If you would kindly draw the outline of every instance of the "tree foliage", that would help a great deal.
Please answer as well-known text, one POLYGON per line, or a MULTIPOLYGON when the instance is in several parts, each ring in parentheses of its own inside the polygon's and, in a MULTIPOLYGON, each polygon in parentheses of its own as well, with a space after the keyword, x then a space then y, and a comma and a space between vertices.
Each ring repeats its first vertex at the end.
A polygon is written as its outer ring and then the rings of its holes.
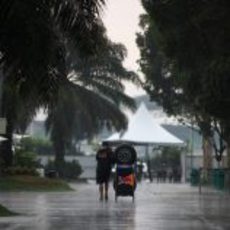
POLYGON ((147 13, 143 18, 141 24, 144 32, 138 35, 137 41, 141 51, 141 67, 146 76, 145 87, 152 97, 157 99, 170 114, 187 116, 196 121, 204 135, 214 135, 214 131, 218 127, 218 134, 227 141, 229 138, 229 124, 228 120, 230 115, 229 110, 224 109, 229 107, 230 100, 229 85, 229 72, 230 50, 228 41, 230 37, 229 12, 228 2, 225 0, 219 1, 215 0, 207 1, 192 1, 175 0, 171 1, 157 0, 142 1, 147 13))
POLYGON ((22 138, 20 142, 20 146, 19 147, 25 151, 37 153, 35 154, 39 155, 52 155, 53 153, 52 143, 48 140, 41 139, 37 138, 25 137, 26 138, 22 138))
MULTIPOLYGON (((3 145, 2 152, 6 165, 10 165, 12 161, 12 134, 14 130, 24 131, 38 109, 42 106, 48 110, 49 114, 48 127, 57 133, 62 134, 64 139, 69 139, 73 131, 77 116, 78 127, 84 123, 84 129, 92 129, 98 120, 107 117, 112 120, 117 128, 123 127, 125 123, 125 117, 117 108, 121 100, 126 106, 133 107, 133 101, 123 94, 123 87, 120 81, 116 80, 112 76, 115 68, 117 73, 116 78, 120 75, 124 78, 132 78, 133 74, 127 72, 121 64, 125 54, 124 49, 121 45, 112 44, 108 39, 100 17, 100 12, 104 4, 104 0, 92 0, 88 1, 82 0, 44 0, 40 1, 34 0, 28 1, 0 0, 0 67, 3 77, 1 115, 7 118, 7 141, 3 145), (103 68, 103 72, 92 77, 96 73, 93 71, 86 75, 88 62, 94 63, 98 57, 98 65, 103 68), (104 55, 110 58, 106 67, 106 61, 100 53, 103 48, 104 55), (98 109, 93 109, 96 102, 98 109), (59 123, 62 129, 56 127, 59 123), (75 80, 70 79, 72 74, 75 80)), ((102 72, 95 64, 94 68, 102 72)))
POLYGON ((88 58, 79 58, 76 53, 72 53, 74 57, 69 56, 69 68, 68 81, 64 84, 62 86, 59 92, 58 102, 48 109, 49 115, 46 124, 47 128, 51 133, 51 138, 54 144, 57 161, 64 161, 64 155, 73 142, 92 137, 95 134, 99 131, 105 120, 111 126, 112 126, 119 130, 126 127, 127 123, 126 117, 120 110, 120 106, 124 106, 133 109, 135 108, 135 103, 131 98, 124 94, 124 88, 122 80, 129 80, 138 81, 137 76, 132 72, 128 71, 123 67, 122 62, 126 54, 126 50, 122 45, 113 43, 108 40, 107 45, 101 49, 101 52, 88 58))
POLYGON ((230 144, 230 127, 228 119, 230 115, 229 110, 224 109, 229 107, 230 96, 228 88, 229 86, 229 64, 230 57, 229 44, 227 41, 230 37, 228 1, 187 1, 177 0, 169 1, 157 0, 147 1, 143 0, 142 3, 148 13, 142 17, 140 24, 144 32, 138 35, 137 40, 141 53, 140 65, 142 70, 146 76, 145 88, 152 97, 163 105, 164 109, 170 114, 177 115, 181 115, 188 118, 194 122, 199 126, 203 136, 215 150, 216 158, 219 162, 226 147, 226 143, 230 144), (217 134, 218 138, 214 138, 217 134))

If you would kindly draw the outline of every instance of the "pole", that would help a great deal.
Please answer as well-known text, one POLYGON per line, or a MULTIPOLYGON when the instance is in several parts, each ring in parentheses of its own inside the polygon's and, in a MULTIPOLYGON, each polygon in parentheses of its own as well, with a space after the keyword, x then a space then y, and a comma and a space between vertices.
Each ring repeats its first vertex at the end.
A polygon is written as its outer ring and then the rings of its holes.
POLYGON ((181 152, 180 157, 182 171, 182 175, 181 182, 184 183, 186 182, 186 174, 187 176, 186 171, 186 157, 187 151, 184 149, 186 148, 182 148, 183 151, 181 152))
POLYGON ((202 186, 201 183, 201 177, 202 169, 200 167, 199 172, 199 194, 201 195, 202 192, 201 187, 202 186))
POLYGON ((191 156, 190 163, 190 174, 193 168, 193 155, 194 141, 194 124, 192 120, 191 136, 191 153, 190 158, 191 156))
POLYGON ((151 170, 151 163, 149 155, 149 145, 146 145, 145 152, 147 163, 148 171, 148 175, 151 183, 153 180, 151 170))

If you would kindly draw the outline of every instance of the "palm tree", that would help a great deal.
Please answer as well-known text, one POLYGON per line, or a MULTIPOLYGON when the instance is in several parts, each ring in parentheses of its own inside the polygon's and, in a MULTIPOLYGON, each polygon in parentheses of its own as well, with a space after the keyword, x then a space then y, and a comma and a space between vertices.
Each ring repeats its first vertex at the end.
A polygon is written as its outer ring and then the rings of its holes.
POLYGON ((126 70, 122 64, 126 54, 126 49, 120 44, 114 44, 108 40, 106 45, 99 54, 83 59, 77 59, 77 56, 73 57, 69 57, 69 72, 68 79, 60 91, 58 103, 48 109, 49 115, 46 123, 47 127, 51 134, 51 138, 53 142, 56 158, 56 165, 58 170, 61 171, 59 167, 64 160, 65 149, 72 143, 73 139, 80 139, 88 137, 98 132, 101 127, 101 121, 107 120, 118 130, 126 127, 127 121, 125 115, 121 112, 120 107, 122 105, 132 109, 136 108, 134 102, 131 98, 124 94, 124 88, 122 80, 131 80, 137 83, 138 79, 135 73, 126 70))
POLYGON ((2 0, 0 4, 0 56, 1 68, 4 74, 3 97, 3 103, 0 114, 7 117, 8 124, 6 137, 10 140, 6 143, 4 152, 6 165, 11 165, 12 161, 12 131, 19 128, 24 129, 35 113, 38 108, 42 106, 48 108, 49 114, 47 126, 51 131, 58 159, 62 159, 65 146, 72 139, 73 133, 80 130, 79 120, 84 125, 83 129, 90 135, 98 130, 98 125, 102 119, 111 120, 118 130, 126 125, 126 117, 118 110, 121 102, 128 107, 134 107, 132 100, 124 95, 123 79, 136 81, 136 77, 134 73, 126 71, 121 64, 126 52, 123 46, 117 44, 113 44, 107 39, 104 27, 99 17, 99 12, 104 2, 103 0, 80 1, 70 0, 63 1, 59 0, 45 0, 41 1, 33 0, 29 2, 25 0, 20 1, 14 0, 2 0), (68 116, 63 116, 63 111, 69 111, 68 116), (74 132, 71 127, 77 127, 74 132), (55 135, 59 133, 63 135, 55 135))
POLYGON ((101 0, 93 0, 89 1, 79 0, 68 0, 64 1, 58 0, 44 0, 40 1, 34 0, 29 1, 25 0, 2 0, 0 3, 0 69, 3 73, 4 77, 3 84, 3 91, 1 115, 7 118, 7 132, 6 136, 9 141, 4 145, 5 161, 7 165, 11 165, 12 161, 12 152, 11 148, 12 142, 12 133, 15 128, 18 112, 18 110, 22 110, 29 116, 33 115, 39 106, 47 106, 54 101, 58 94, 60 84, 67 78, 65 58, 66 54, 66 44, 71 44, 78 53, 82 55, 90 55, 96 52, 103 39, 103 34, 97 29, 99 26, 99 11, 105 1, 101 0), (19 104, 22 105, 19 109, 19 104))

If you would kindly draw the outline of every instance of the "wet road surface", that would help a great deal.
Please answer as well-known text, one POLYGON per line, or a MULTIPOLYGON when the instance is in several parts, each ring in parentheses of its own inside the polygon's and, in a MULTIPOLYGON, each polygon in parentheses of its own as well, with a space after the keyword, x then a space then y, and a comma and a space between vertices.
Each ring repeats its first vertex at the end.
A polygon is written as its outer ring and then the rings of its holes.
POLYGON ((209 191, 199 195, 197 189, 183 184, 159 184, 143 182, 138 185, 135 202, 133 204, 131 197, 119 197, 117 203, 114 202, 114 193, 112 187, 110 189, 110 198, 108 202, 100 202, 98 199, 98 192, 94 182, 87 184, 71 184, 77 190, 73 192, 41 193, 30 192, 12 193, 0 193, 0 203, 22 215, 14 217, 0 218, 0 229, 9 230, 52 230, 63 229, 70 230, 74 229, 85 230, 117 230, 187 230, 226 230, 230 229, 230 195, 226 194, 209 191))

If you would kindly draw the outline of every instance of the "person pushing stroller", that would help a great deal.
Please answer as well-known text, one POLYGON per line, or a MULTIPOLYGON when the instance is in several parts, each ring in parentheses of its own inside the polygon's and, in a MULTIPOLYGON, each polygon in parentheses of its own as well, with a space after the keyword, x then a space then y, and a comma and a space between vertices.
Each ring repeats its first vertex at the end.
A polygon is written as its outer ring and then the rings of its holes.
POLYGON ((99 186, 99 198, 101 202, 104 198, 107 202, 108 198, 109 181, 113 162, 113 154, 112 150, 107 143, 104 142, 102 145, 102 149, 101 147, 97 152, 96 157, 97 164, 96 173, 96 181, 99 186))

